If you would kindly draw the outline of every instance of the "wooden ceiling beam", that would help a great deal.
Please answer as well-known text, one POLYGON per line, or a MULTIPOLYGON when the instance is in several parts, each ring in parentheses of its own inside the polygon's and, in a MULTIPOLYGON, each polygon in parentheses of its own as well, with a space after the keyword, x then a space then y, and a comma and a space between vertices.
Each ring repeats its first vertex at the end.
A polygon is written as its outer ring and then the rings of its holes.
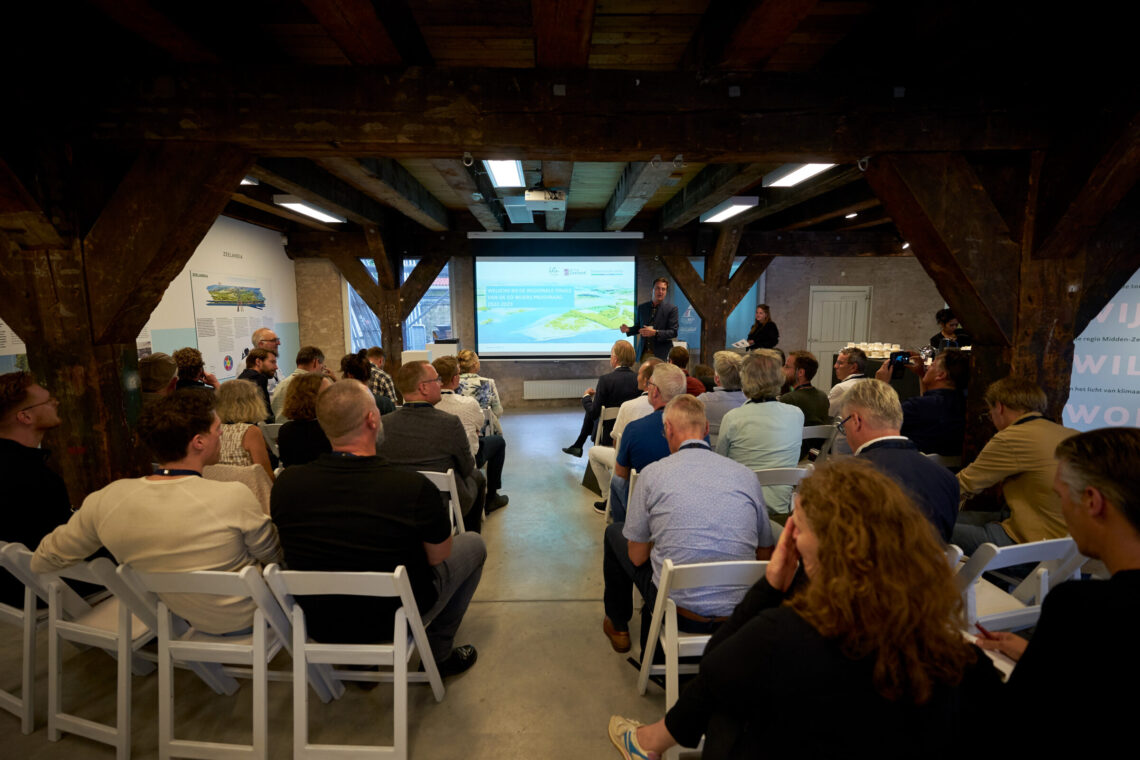
POLYGON ((607 204, 603 217, 603 228, 608 231, 622 230, 655 194, 674 171, 674 166, 680 162, 680 156, 672 160, 663 161, 661 155, 657 155, 647 162, 630 162, 624 169, 607 204))
MULTIPOLYGON (((763 227, 767 229, 797 229, 831 219, 845 214, 879 205, 880 202, 864 181, 853 181, 842 186, 820 194, 809 197, 805 194, 801 202, 778 213, 762 215, 763 227)), ((763 200, 769 200, 781 193, 786 193, 790 189, 778 189, 766 188, 760 193, 763 200)))
POLYGON ((144 40, 169 54, 175 61, 193 64, 215 64, 220 62, 219 57, 205 45, 185 32, 166 15, 154 7, 150 0, 89 0, 116 23, 129 30, 144 40))
POLYGON ((583 68, 588 64, 596 0, 531 0, 532 19, 535 35, 536 67, 548 69, 568 69, 583 68))
POLYGON ((64 244, 54 225, 25 188, 17 176, 4 161, 0 158, 0 233, 4 234, 10 242, 25 250, 62 247, 64 244))
POLYGON ((447 210, 423 185, 395 160, 369 158, 359 159, 330 157, 315 159, 318 165, 377 201, 391 207, 428 229, 434 231, 446 231, 449 227, 447 210))
POLYGON ((833 209, 782 227, 783 230, 794 230, 817 225, 827 221, 852 214, 856 214, 881 205, 881 201, 876 197, 852 203, 842 207, 833 209))
POLYGON ((699 27, 682 59, 681 68, 755 69, 760 67, 789 37, 817 4, 818 0, 751 0, 747 3, 736 0, 714 0, 706 10, 699 27))
POLYGON ((855 166, 837 166, 811 179, 793 187, 762 188, 757 191, 759 202, 757 206, 735 217, 734 222, 740 224, 747 224, 787 210, 830 192, 860 180, 863 173, 855 166))
POLYGON ((287 208, 277 205, 272 202, 273 189, 265 185, 251 186, 240 187, 231 194, 231 201, 272 215, 284 220, 320 231, 330 232, 334 229, 326 224, 310 217, 295 212, 287 208))
POLYGON ((771 164, 734 164, 710 164, 663 205, 661 213, 661 230, 672 230, 683 226, 727 199, 743 192, 760 182, 765 173, 776 167, 771 164))
POLYGON ((500 204, 493 202, 496 198, 492 188, 489 193, 485 183, 482 187, 470 170, 459 159, 432 159, 432 165, 466 205, 469 210, 486 231, 502 231, 508 227, 509 222, 500 204))
POLYGON ((303 0, 304 4, 354 65, 395 66, 402 64, 402 58, 386 28, 378 16, 372 0, 303 0))
POLYGON ((738 255, 750 256, 759 255, 793 257, 908 257, 914 255, 910 249, 902 250, 900 241, 895 234, 879 232, 766 231, 745 230, 737 251, 738 255))
MULTIPOLYGON (((560 190, 566 193, 568 200, 570 195, 573 170, 573 162, 565 161, 542 161, 542 183, 545 188, 551 190, 560 190)), ((566 216, 566 208, 558 210, 546 210, 545 215, 545 223, 547 231, 564 231, 566 216)))
POLYGON ((885 85, 859 85, 804 76, 730 72, 700 75, 673 72, 580 70, 574 71, 517 70, 507 77, 495 69, 407 69, 270 67, 186 67, 158 73, 75 81, 74 89, 35 109, 48 124, 66 123, 74 130, 80 112, 94 138, 229 142, 262 156, 367 156, 436 158, 470 151, 484 157, 526 157, 538 160, 627 160, 633 155, 673 155, 682 150, 689 161, 728 163, 826 160, 846 164, 873 153, 1034 149, 1048 145, 1053 117, 1074 104, 1025 101, 933 91, 884 102, 885 85))
POLYGON ((347 183, 316 166, 310 161, 302 159, 278 158, 262 158, 250 169, 250 175, 280 190, 285 194, 291 194, 363 226, 382 225, 385 216, 384 207, 347 183))

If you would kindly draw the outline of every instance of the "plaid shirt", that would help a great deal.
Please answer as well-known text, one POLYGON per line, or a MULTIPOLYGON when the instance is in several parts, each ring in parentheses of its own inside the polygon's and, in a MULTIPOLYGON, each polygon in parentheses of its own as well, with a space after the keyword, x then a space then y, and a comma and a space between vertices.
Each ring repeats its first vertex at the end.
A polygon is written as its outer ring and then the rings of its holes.
POLYGON ((369 389, 372 393, 386 396, 396 404, 397 396, 392 378, 384 371, 372 364, 370 370, 370 376, 367 385, 369 389))

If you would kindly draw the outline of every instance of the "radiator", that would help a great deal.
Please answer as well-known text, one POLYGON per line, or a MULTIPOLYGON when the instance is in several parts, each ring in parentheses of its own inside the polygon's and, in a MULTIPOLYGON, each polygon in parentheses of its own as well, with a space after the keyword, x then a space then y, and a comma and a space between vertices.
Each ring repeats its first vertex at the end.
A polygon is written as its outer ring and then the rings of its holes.
POLYGON ((524 400, 561 399, 580 398, 587 389, 596 385, 597 378, 584 378, 580 379, 563 379, 524 381, 523 396, 524 400))

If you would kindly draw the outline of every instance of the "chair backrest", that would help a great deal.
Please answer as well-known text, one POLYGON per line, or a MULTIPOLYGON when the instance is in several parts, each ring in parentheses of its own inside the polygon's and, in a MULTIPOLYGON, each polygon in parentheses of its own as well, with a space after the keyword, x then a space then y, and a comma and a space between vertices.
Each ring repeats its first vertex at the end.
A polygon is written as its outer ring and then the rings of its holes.
POLYGON ((620 406, 612 407, 608 407, 602 406, 599 413, 597 423, 594 439, 596 445, 602 445, 603 437, 603 426, 605 422, 616 419, 620 411, 620 406))
POLYGON ((768 562, 748 560, 676 565, 668 557, 664 562, 661 575, 661 588, 675 590, 711 586, 751 586, 765 574, 768 562))
POLYGON ((636 468, 632 468, 630 472, 628 493, 627 498, 627 504, 632 503, 632 500, 636 483, 639 476, 638 470, 636 468))
POLYGON ((283 423, 263 423, 257 423, 263 434, 268 450, 276 457, 280 456, 277 442, 279 433, 283 423))
MULTIPOLYGON (((30 565, 33 553, 19 543, 7 543, 0 552, 3 563, 10 573, 14 576, 44 602, 48 602, 50 595, 48 586, 54 574, 38 574, 32 571, 30 565)), ((63 609, 69 617, 78 617, 90 611, 91 607, 82 597, 68 586, 63 592, 63 609)))
POLYGON ((777 468, 753 470, 762 486, 795 486, 812 471, 812 467, 777 468))
POLYGON ((946 546, 945 552, 947 560, 951 568, 956 570, 957 566, 962 559, 964 553, 962 549, 956 545, 952 544, 946 546))
POLYGON ((419 471, 421 475, 425 476, 441 493, 446 495, 449 503, 448 507, 450 511, 453 528, 453 533, 461 534, 465 532, 463 517, 454 470, 450 468, 444 473, 429 471, 419 471))
POLYGON ((818 453, 814 461, 818 464, 824 462, 830 455, 838 435, 838 427, 834 424, 805 426, 802 431, 802 440, 815 439, 823 439, 823 443, 819 446, 818 453))

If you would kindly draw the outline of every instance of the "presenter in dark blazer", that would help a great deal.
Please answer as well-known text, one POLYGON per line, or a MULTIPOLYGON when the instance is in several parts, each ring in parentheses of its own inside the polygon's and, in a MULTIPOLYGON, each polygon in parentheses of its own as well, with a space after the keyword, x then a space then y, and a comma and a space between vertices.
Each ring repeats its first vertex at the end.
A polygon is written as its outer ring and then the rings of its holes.
POLYGON ((677 306, 663 302, 668 292, 668 281, 662 277, 654 281, 652 301, 638 304, 635 323, 632 327, 623 323, 619 328, 624 334, 641 338, 638 355, 643 357, 647 350, 663 361, 668 361, 668 355, 678 331, 679 323, 677 306))

